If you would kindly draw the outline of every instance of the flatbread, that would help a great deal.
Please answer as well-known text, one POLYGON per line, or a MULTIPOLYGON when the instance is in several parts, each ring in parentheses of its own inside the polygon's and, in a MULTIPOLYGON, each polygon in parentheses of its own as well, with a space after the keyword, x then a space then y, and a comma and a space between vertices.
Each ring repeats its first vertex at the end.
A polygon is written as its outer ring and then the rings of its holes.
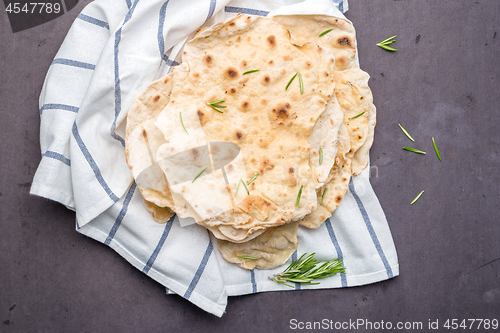
POLYGON ((236 264, 245 269, 271 269, 283 265, 296 250, 298 245, 297 235, 298 225, 297 221, 277 227, 268 228, 263 234, 254 239, 244 243, 236 243, 222 240, 218 240, 218 247, 222 255, 226 261, 236 264), (242 257, 252 257, 257 259, 240 258, 242 257))
MULTIPOLYGON (((203 193, 212 188, 220 188, 215 192, 210 192, 205 201, 196 196, 189 186, 185 186, 185 192, 177 191, 197 211, 199 218, 197 222, 210 228, 219 228, 220 233, 214 232, 215 236, 239 242, 248 240, 244 233, 246 229, 249 237, 259 230, 301 219, 317 207, 316 189, 324 184, 319 181, 326 179, 335 155, 337 140, 335 131, 322 143, 326 166, 311 167, 318 158, 317 153, 311 154, 312 147, 308 140, 312 132, 323 133, 322 127, 330 129, 339 126, 339 110, 337 105, 317 125, 318 120, 327 109, 328 101, 332 96, 334 87, 333 72, 334 60, 331 53, 316 44, 307 43, 300 47, 291 44, 289 32, 273 20, 249 15, 241 15, 200 32, 192 41, 186 43, 183 53, 183 60, 188 72, 184 80, 175 81, 169 102, 158 117, 156 125, 167 138, 171 137, 178 141, 159 148, 156 158, 159 162, 177 151, 190 149, 201 143, 190 136, 202 134, 205 142, 232 142, 240 147, 244 164, 244 172, 228 182, 231 197, 227 198, 223 189, 223 174, 215 176, 216 169, 196 180, 197 187, 205 189, 203 193), (249 181, 256 173, 260 174, 248 187, 250 195, 245 196, 243 191, 235 195, 240 180, 249 181), (226 107, 221 114, 210 108, 206 103, 223 99, 226 107), (302 74, 304 91, 301 95, 298 76, 285 91, 288 82, 298 71, 302 74), (194 114, 198 116, 199 122, 183 122, 189 135, 185 133, 178 114, 182 114, 185 119, 192 119, 194 114), (301 186, 302 192, 299 204, 296 208, 296 199, 301 186), (259 72, 242 75, 245 71, 259 68, 259 72), (220 209, 212 209, 213 201, 221 203, 220 209), (212 215, 206 214, 210 206, 212 215), (196 199, 197 207, 192 204, 196 199)), ((176 211, 181 217, 188 216, 176 211)))

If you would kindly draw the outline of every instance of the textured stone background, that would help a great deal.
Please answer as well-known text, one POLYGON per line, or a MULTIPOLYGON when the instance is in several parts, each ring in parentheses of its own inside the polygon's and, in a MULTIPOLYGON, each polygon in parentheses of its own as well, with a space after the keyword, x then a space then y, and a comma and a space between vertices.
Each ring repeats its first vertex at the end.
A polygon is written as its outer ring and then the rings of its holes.
POLYGON ((499 221, 500 109, 500 2, 495 0, 351 0, 347 16, 356 26, 361 67, 373 77, 370 82, 378 114, 374 145, 371 152, 373 185, 387 216, 399 256, 400 276, 385 282, 347 289, 265 293, 230 298, 226 314, 220 319, 204 312, 178 296, 166 295, 163 287, 134 268, 109 248, 76 232, 73 213, 59 204, 29 195, 30 184, 40 159, 38 97, 48 68, 74 19, 89 1, 84 0, 66 14, 52 21, 24 31, 12 33, 4 7, 0 5, 0 265, 0 332, 163 332, 167 331, 192 332, 281 332, 290 331, 290 319, 306 322, 326 319, 341 322, 360 319, 376 322, 421 321, 426 329, 429 319, 443 324, 446 319, 500 318, 500 228, 499 221), (399 35, 394 46, 400 50, 392 54, 377 47, 376 43, 395 34, 399 35), (427 151, 428 155, 417 155, 401 149, 405 144, 427 151), (431 136, 435 137, 443 158, 441 163, 433 153, 431 136), (401 124, 418 140, 413 145, 397 127, 401 124), (415 205, 408 204, 423 188, 426 192, 415 205))

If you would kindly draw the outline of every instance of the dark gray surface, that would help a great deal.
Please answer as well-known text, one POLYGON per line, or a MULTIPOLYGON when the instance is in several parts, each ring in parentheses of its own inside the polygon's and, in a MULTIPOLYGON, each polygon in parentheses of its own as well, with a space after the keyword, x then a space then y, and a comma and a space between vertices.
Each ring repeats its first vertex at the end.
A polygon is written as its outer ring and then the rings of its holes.
POLYGON ((74 214, 59 204, 29 195, 29 187, 40 159, 38 98, 47 69, 72 22, 88 1, 81 1, 72 11, 57 19, 26 31, 12 33, 4 9, 0 4, 0 99, 1 103, 0 142, 0 332, 158 332, 162 331, 279 332, 290 330, 290 320, 315 321, 325 319, 342 322, 359 319, 375 322, 421 321, 426 329, 429 321, 439 320, 441 330, 446 319, 500 318, 500 236, 499 215, 500 79, 500 2, 496 0, 412 0, 351 0, 347 16, 356 27, 362 69, 368 72, 378 114, 375 140, 371 153, 373 186, 386 213, 399 256, 400 276, 381 283, 348 289, 266 293, 230 298, 226 314, 220 319, 204 312, 178 296, 166 295, 163 287, 134 268, 109 248, 75 232, 74 214), (376 48, 375 43, 398 33, 395 54, 376 48), (426 150, 428 155, 419 155, 401 150, 404 145, 426 150), (436 139, 444 161, 437 160, 432 147, 431 136, 436 139), (397 127, 402 124, 418 142, 411 143, 397 127), (415 205, 408 205, 421 190, 426 191, 415 205))

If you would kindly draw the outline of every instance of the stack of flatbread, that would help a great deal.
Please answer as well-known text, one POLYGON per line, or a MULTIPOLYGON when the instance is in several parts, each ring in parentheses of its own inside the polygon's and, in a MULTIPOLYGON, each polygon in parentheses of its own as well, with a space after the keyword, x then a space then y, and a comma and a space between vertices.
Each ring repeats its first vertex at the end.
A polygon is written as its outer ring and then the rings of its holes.
POLYGON ((356 66, 355 32, 351 23, 343 19, 327 16, 278 16, 267 18, 248 15, 240 15, 201 30, 184 47, 181 64, 165 77, 151 84, 129 110, 127 122, 126 151, 128 164, 142 194, 146 208, 158 223, 166 222, 174 214, 204 226, 217 238, 218 248, 226 260, 247 269, 269 269, 283 264, 297 248, 297 231, 299 226, 318 228, 339 205, 347 190, 350 177, 359 173, 368 165, 368 153, 373 141, 375 109, 368 83, 369 76, 356 66))

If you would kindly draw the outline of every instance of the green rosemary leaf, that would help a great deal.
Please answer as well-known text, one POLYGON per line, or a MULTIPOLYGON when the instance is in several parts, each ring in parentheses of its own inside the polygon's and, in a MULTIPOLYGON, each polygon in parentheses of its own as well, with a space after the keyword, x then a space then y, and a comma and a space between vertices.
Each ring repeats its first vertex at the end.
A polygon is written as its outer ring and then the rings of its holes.
POLYGON ((249 191, 247 186, 245 182, 241 179, 241 181, 243 184, 246 190, 247 194, 248 195, 249 195, 249 191))
POLYGON ((300 87, 300 93, 303 94, 304 92, 304 88, 302 76, 300 72, 298 72, 299 81, 300 87))
POLYGON ((188 135, 189 135, 189 134, 185 126, 184 125, 181 112, 179 112, 180 118, 181 123, 184 129, 188 135))
POLYGON ((247 185, 250 185, 259 175, 259 173, 256 173, 247 183, 247 185))
POLYGON ((382 49, 386 49, 385 50, 394 52, 398 50, 397 49, 390 47, 384 44, 378 44, 376 45, 382 48, 382 49))
POLYGON ((211 108, 220 113, 224 113, 224 112, 218 109, 211 104, 206 103, 211 107, 211 108))
POLYGON ((422 154, 426 154, 426 152, 412 148, 408 147, 403 147, 404 150, 410 151, 416 153, 422 154))
POLYGON ((296 207, 298 207, 300 200, 301 194, 303 189, 303 185, 301 185, 301 186, 298 193, 296 201, 296 207))
POLYGON ((366 112, 364 111, 348 119, 350 120, 355 119, 361 116, 366 112))
POLYGON ((386 45, 396 42, 396 40, 390 40, 392 41, 382 42, 378 44, 385 45, 386 45))
POLYGON ((328 189, 328 188, 325 187, 322 195, 322 202, 323 202, 325 195, 328 189))
POLYGON ((219 100, 207 103, 207 105, 212 105, 222 103, 226 101, 224 99, 220 99, 222 100, 219 100))
POLYGON ((193 179, 192 183, 194 183, 195 180, 203 174, 203 172, 208 168, 206 167, 193 179))
POLYGON ((439 158, 440 161, 442 161, 442 159, 440 155, 439 151, 436 145, 434 138, 432 136, 432 140, 434 148, 438 158, 439 158))
POLYGON ((260 71, 260 69, 255 69, 257 70, 250 70, 242 73, 242 75, 244 75, 260 71))
MULTIPOLYGON (((397 35, 395 35, 393 36, 388 38, 381 42, 380 43, 380 44, 384 44, 387 43, 393 39, 397 37, 397 35)), ((393 42, 395 41, 394 39, 393 42)))
POLYGON ((254 260, 258 260, 258 258, 250 256, 237 256, 238 258, 245 259, 254 260))
POLYGON ((319 165, 321 165, 323 161, 323 151, 321 145, 319 148, 319 165))
POLYGON ((401 129, 406 136, 412 141, 415 142, 415 141, 407 131, 399 124, 398 124, 401 129))
POLYGON ((294 79, 299 73, 297 72, 290 80, 287 84, 285 88, 286 91, 294 79))
POLYGON ((417 201, 424 192, 424 190, 420 192, 410 204, 412 205, 413 204, 417 201))
POLYGON ((236 190, 235 195, 236 197, 239 189, 239 187, 241 183, 241 178, 240 181, 239 180, 236 190))
POLYGON ((329 29, 325 31, 320 34, 319 33, 319 37, 321 37, 327 34, 333 30, 334 29, 329 29))
POLYGON ((219 108, 225 108, 228 106, 216 104, 210 104, 214 107, 219 108))

